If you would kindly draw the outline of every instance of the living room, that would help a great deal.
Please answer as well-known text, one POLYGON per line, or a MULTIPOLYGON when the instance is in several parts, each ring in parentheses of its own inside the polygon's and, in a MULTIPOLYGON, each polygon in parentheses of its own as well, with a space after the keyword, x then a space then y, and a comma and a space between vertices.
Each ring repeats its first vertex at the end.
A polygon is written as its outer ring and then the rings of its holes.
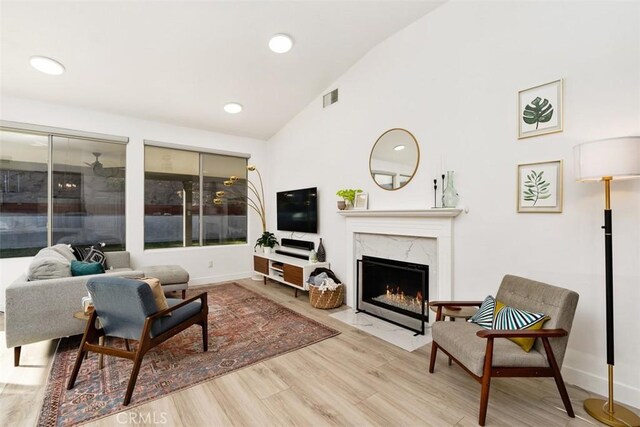
MULTIPOLYGON (((589 141, 640 135, 640 4, 636 2, 448 2, 346 2, 278 3, 205 3, 186 7, 170 3, 156 16, 157 3, 42 3, 2 2, 2 82, 1 121, 126 137, 126 248, 135 266, 178 264, 189 272, 191 288, 236 280, 257 288, 260 293, 332 327, 337 324, 308 307, 306 292, 294 299, 292 288, 252 280, 254 243, 263 231, 259 216, 249 209, 246 244, 151 249, 145 246, 145 149, 157 142, 208 152, 246 154, 262 175, 267 228, 278 236, 323 243, 332 271, 352 287, 355 270, 347 228, 348 216, 337 212, 337 190, 356 187, 368 195, 368 212, 426 210, 441 205, 442 174, 454 170, 460 212, 452 221, 450 300, 479 300, 494 294, 507 273, 573 290, 580 295, 562 369, 578 417, 569 424, 596 422, 582 411, 581 399, 588 395, 608 396, 605 288, 605 247, 602 230, 603 184, 577 182, 573 147, 589 141), (155 25, 142 25, 133 18, 146 14, 167 19, 157 27, 184 29, 190 19, 215 12, 232 24, 254 25, 265 32, 254 64, 238 53, 243 68, 260 68, 265 87, 247 85, 244 92, 263 102, 259 105, 210 84, 206 69, 181 69, 180 50, 171 50, 174 60, 145 36, 158 33, 155 25), (420 152, 412 180, 396 191, 383 190, 371 177, 370 156, 378 137, 394 127, 408 130, 415 138, 420 152), (561 161, 560 212, 518 212, 518 165, 561 161), (562 121, 558 131, 519 139, 519 93, 559 80, 562 121), (315 187, 318 191, 318 231, 306 234, 277 231, 276 192, 315 187), (115 26, 113 38, 137 40, 150 52, 131 50, 110 63, 110 40, 103 28, 91 29, 100 14, 115 26), (87 85, 106 85, 108 93, 110 82, 139 85, 142 94, 118 92, 92 102, 81 96, 87 85), (31 55, 52 56, 68 69, 59 77, 46 76, 30 68, 28 61, 31 55), (297 68, 320 52, 333 65, 324 75, 302 74, 294 80, 286 68, 297 68), (201 109, 189 115, 190 103, 201 105, 199 84, 228 96, 210 104, 211 124, 203 124, 201 109), (188 95, 174 89, 170 81, 150 79, 151 67, 170 69, 193 87, 188 95), (289 32, 295 41, 290 52, 276 55, 265 47, 270 35, 289 32), (110 80, 98 81, 81 75, 83 55, 109 71, 110 80), (31 19, 43 26, 48 16, 63 17, 65 25, 48 24, 46 32, 26 37, 31 19), (295 89, 300 78, 314 81, 291 101, 283 96, 287 78, 295 89), (327 31, 341 29, 328 39, 316 39, 323 21, 337 15, 327 31), (222 102, 242 103, 246 110, 231 116, 222 111, 222 102), (137 55, 154 59, 142 70, 123 62, 137 55), (322 96, 338 88, 338 102, 324 108, 322 96), (395 24, 374 31, 386 16, 395 24), (55 53, 75 51, 73 62, 55 53), (65 44, 82 37, 82 49, 65 44), (145 111, 134 106, 167 105, 145 111), (239 20, 243 13, 257 21, 239 20)), ((634 408, 640 408, 640 341, 634 304, 640 300, 640 180, 614 180, 611 186, 614 232, 615 401, 634 408)), ((441 353, 435 374, 427 374, 430 346, 406 353, 385 343, 378 352, 374 336, 358 342, 355 330, 324 342, 347 337, 364 363, 376 358, 410 360, 425 377, 425 387, 461 387, 461 401, 450 404, 463 414, 453 421, 444 405, 428 412, 435 425, 476 424, 478 388, 459 366, 448 367, 441 353), (357 352, 359 342, 376 357, 357 352)), ((489 401, 488 425, 517 424, 517 412, 529 413, 523 402, 548 395, 556 400, 537 403, 533 414, 523 415, 522 425, 568 425, 552 379, 498 380, 489 401), (516 391, 521 401, 502 396, 516 391)), ((14 417, 29 426, 37 422, 54 343, 26 345, 21 352, 25 367, 14 368, 10 349, 2 348, 2 369, 15 384, 2 379, 4 391, 24 387, 24 394, 0 392, 3 409, 20 402, 31 406, 31 415, 14 417), (22 385, 18 378, 38 377, 22 385)), ((0 258, 0 311, 4 311, 5 289, 29 267, 33 257, 0 258)), ((204 35, 195 30, 190 36, 165 33, 159 45, 174 37, 196 47, 204 35)), ((188 416, 173 406, 168 414, 174 424, 188 424, 188 416)), ((340 418, 308 418, 326 424, 343 424, 346 408, 328 399, 343 411, 340 418)), ((370 397, 363 390, 367 384, 351 384, 361 402, 370 397)), ((418 426, 429 422, 418 416, 397 419, 418 426)), ((200 399, 189 389, 176 393, 178 399, 200 399)), ((163 410, 162 401, 148 404, 145 414, 163 410)), ((221 36, 214 26, 208 29, 233 48, 233 37, 221 36)), ((296 424, 294 417, 277 419, 270 424, 296 424)), ((323 383, 317 390, 326 399, 332 387, 323 383)), ((263 37, 258 30, 245 32, 243 37, 263 37)), ((227 419, 233 423, 250 424, 246 418, 227 419)), ((246 178, 257 184, 257 176, 250 170, 246 178)), ((347 369, 357 369, 353 360, 346 360, 347 369)), ((363 418, 352 418, 352 424, 364 424, 363 418)), ((298 365, 300 375, 311 374, 298 365)), ((353 307, 353 294, 345 302, 353 307)), ((212 392, 218 400, 224 392, 212 392)))

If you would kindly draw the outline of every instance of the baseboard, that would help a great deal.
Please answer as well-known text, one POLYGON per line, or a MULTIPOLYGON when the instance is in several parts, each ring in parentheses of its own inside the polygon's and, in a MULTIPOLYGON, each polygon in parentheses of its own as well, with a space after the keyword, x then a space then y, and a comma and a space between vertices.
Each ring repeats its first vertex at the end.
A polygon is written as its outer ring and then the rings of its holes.
POLYGON ((191 278, 189 281, 189 286, 194 287, 216 283, 229 281, 243 279, 252 277, 253 271, 248 271, 248 272, 223 275, 218 275, 196 278, 191 278))
MULTIPOLYGON (((562 376, 566 383, 572 384, 580 387, 588 391, 604 396, 608 396, 608 382, 607 378, 601 377, 585 371, 564 365, 562 369, 562 376)), ((615 401, 638 408, 640 408, 640 389, 615 381, 614 375, 614 397, 615 401)))

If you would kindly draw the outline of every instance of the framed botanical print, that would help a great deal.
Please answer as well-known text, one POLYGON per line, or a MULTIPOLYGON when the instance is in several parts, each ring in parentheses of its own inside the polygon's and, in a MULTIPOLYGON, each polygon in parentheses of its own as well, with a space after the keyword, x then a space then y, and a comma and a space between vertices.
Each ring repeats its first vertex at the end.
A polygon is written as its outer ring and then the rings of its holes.
POLYGON ((518 165, 517 172, 517 187, 518 191, 517 200, 517 211, 523 213, 529 212, 552 213, 562 213, 563 189, 563 175, 562 160, 524 164, 518 165))
POLYGON ((518 138, 520 139, 563 131, 563 103, 562 99, 563 85, 562 79, 551 82, 523 90, 519 91, 518 96, 518 138))

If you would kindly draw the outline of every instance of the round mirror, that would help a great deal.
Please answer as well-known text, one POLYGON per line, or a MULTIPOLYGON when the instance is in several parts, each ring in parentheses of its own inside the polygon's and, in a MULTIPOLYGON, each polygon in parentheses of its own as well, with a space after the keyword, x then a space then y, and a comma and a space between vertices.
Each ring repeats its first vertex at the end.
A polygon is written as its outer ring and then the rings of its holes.
POLYGON ((371 152, 369 166, 371 175, 376 184, 382 188, 388 190, 396 190, 405 186, 414 176, 418 166, 419 160, 419 148, 415 137, 405 129, 395 128, 387 131, 382 134, 375 143, 371 152))

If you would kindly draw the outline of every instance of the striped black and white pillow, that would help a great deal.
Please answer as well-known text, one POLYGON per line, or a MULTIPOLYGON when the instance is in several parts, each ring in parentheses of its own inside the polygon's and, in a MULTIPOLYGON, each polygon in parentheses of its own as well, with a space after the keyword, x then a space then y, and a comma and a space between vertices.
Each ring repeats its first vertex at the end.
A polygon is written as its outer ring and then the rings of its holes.
POLYGON ((468 322, 474 323, 486 329, 493 329, 495 306, 496 308, 496 301, 493 297, 489 295, 484 300, 477 312, 470 318, 469 318, 468 322))

